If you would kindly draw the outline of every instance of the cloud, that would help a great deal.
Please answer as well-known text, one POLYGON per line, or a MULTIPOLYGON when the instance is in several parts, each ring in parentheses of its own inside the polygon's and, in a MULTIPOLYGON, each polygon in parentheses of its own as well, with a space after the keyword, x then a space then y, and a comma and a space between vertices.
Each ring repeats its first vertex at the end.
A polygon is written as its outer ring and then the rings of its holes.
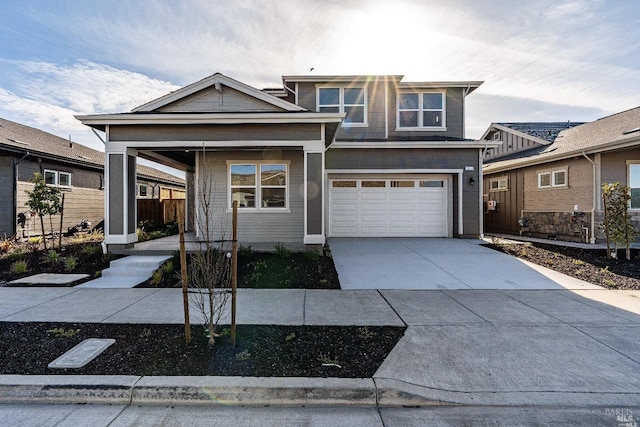
POLYGON ((176 89, 175 85, 136 73, 86 61, 75 63, 68 66, 43 62, 23 61, 2 61, 3 69, 12 68, 16 77, 12 91, 0 87, 0 114, 5 118, 44 130, 65 138, 71 134, 76 141, 100 148, 99 142, 89 129, 74 118, 76 114, 114 113, 129 111, 133 108, 176 89))

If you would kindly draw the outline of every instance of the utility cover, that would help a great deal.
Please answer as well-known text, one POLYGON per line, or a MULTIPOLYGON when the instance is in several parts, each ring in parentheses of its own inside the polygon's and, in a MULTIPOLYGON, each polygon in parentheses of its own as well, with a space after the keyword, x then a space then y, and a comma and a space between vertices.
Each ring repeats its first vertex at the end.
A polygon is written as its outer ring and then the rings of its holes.
POLYGON ((49 368, 59 368, 63 369, 70 368, 80 368, 84 366, 94 359, 111 345, 115 343, 115 339, 106 339, 90 338, 83 341, 59 357, 48 365, 49 368))

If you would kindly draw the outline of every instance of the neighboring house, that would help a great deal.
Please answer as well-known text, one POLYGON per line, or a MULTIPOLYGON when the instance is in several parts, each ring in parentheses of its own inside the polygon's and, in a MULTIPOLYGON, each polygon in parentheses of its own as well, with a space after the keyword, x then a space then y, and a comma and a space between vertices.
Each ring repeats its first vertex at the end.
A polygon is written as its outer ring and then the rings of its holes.
POLYGON ((601 188, 603 183, 620 182, 632 188, 632 198, 629 211, 635 227, 640 231, 640 107, 582 124, 566 123, 492 123, 481 139, 501 142, 503 146, 487 150, 484 168, 485 232, 517 234, 566 240, 595 242, 603 236, 600 227, 603 218, 601 188))
MULTIPOLYGON (((85 219, 95 225, 104 219, 104 153, 98 151, 40 130, 3 119, 0 119, 0 207, 0 237, 13 236, 17 232, 23 236, 41 234, 39 220, 30 216, 26 205, 27 197, 26 191, 33 187, 31 181, 36 173, 40 173, 48 184, 58 187, 65 195, 63 231, 85 219), (17 223, 17 218, 22 213, 27 221, 23 226, 17 223)), ((175 198, 184 197, 184 180, 153 168, 140 165, 138 168, 137 181, 138 188, 146 193, 146 197, 160 198, 163 193, 175 192, 175 198)), ((54 217, 54 225, 57 230, 60 225, 60 217, 54 217)))
POLYGON ((480 85, 481 81, 404 83, 401 76, 283 76, 283 88, 259 90, 220 74, 213 75, 125 113, 77 116, 82 123, 107 133, 107 182, 106 241, 109 245, 129 245, 136 242, 133 169, 139 155, 186 171, 188 228, 195 230, 199 238, 205 238, 202 225, 208 221, 210 238, 218 239, 229 234, 232 202, 239 202, 239 240, 243 242, 268 242, 324 244, 326 237, 373 237, 414 236, 478 238, 482 233, 481 174, 482 150, 499 144, 464 139, 464 98, 480 85), (205 219, 201 201, 208 199, 213 206, 211 216, 205 219))

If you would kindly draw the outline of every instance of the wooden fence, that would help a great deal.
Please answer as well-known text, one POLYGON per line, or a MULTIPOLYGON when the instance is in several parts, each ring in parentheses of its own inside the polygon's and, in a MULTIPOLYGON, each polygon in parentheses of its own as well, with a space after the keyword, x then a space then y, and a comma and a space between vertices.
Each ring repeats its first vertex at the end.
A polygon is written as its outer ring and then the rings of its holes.
POLYGON ((160 201, 156 199, 137 199, 138 221, 148 221, 165 224, 171 222, 177 221, 178 214, 178 210, 184 210, 185 206, 185 199, 167 199, 160 201))

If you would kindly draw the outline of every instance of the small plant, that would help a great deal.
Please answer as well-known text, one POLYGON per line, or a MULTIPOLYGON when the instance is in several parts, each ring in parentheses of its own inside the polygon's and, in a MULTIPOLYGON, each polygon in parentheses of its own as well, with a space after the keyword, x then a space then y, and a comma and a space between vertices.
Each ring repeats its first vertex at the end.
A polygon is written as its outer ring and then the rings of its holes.
POLYGON ((82 247, 81 252, 86 255, 95 255, 101 253, 102 251, 100 244, 93 243, 90 243, 86 244, 82 247))
POLYGON ((11 270, 15 273, 18 274, 22 274, 28 272, 29 270, 28 264, 26 260, 17 260, 19 261, 15 261, 11 266, 11 270))
POLYGON ((602 278, 602 284, 606 285, 608 287, 612 288, 616 288, 619 286, 613 280, 608 278, 604 278, 603 280, 602 278))
POLYGON ((296 336, 295 332, 292 332, 286 336, 285 339, 286 342, 289 342, 296 338, 296 336))
POLYGON ((330 248, 328 244, 326 242, 323 246, 322 251, 323 255, 329 258, 332 258, 332 253, 330 248))
POLYGON ((162 272, 165 274, 169 274, 173 273, 174 269, 174 264, 172 260, 168 260, 162 267, 162 272))
POLYGON ((60 254, 56 251, 52 249, 53 250, 49 250, 45 256, 45 260, 52 266, 55 266, 59 264, 60 260, 60 254))
POLYGON ((14 248, 14 247, 13 243, 9 240, 0 240, 0 255, 11 252, 14 248))
POLYGON ((291 256, 291 252, 284 244, 279 242, 280 243, 276 243, 274 247, 276 252, 277 256, 281 258, 287 258, 291 256))
POLYGON ((66 330, 65 329, 61 327, 62 328, 55 328, 47 330, 47 333, 54 336, 56 338, 67 338, 72 337, 80 333, 81 329, 74 329, 70 328, 66 330))
POLYGON ((25 253, 25 251, 24 247, 20 246, 14 246, 7 255, 7 259, 12 260, 14 260, 22 258, 25 253))
POLYGON ((143 338, 147 338, 152 336, 152 329, 150 328, 144 328, 140 334, 140 337, 143 338))
POLYGON ((241 352, 235 355, 235 359, 241 361, 245 361, 250 359, 251 357, 251 355, 249 351, 245 349, 241 352))
POLYGON ((360 338, 365 339, 370 339, 376 336, 377 334, 369 329, 368 326, 366 326, 358 328, 357 333, 360 338))
POLYGON ((94 278, 100 278, 102 275, 102 271, 100 270, 96 271, 94 274, 94 278))
POLYGON ((611 273, 609 270, 609 266, 607 266, 605 267, 600 269, 600 274, 605 275, 607 275, 611 273))
POLYGON ((158 285, 161 283, 163 276, 163 271, 162 269, 158 269, 153 273, 151 281, 153 285, 157 286, 158 285))
POLYGON ((315 262, 319 261, 320 255, 317 251, 313 250, 307 250, 303 252, 303 254, 304 258, 308 261, 315 262))
POLYGON ((572 262, 574 265, 581 266, 585 264, 584 261, 577 259, 573 259, 572 262))
POLYGON ((65 266, 64 267, 66 272, 71 272, 75 270, 77 266, 77 259, 75 256, 71 255, 71 256, 66 257, 64 261, 65 266))
POLYGON ((32 245, 39 245, 41 242, 41 237, 31 237, 29 238, 28 239, 28 243, 32 245))

